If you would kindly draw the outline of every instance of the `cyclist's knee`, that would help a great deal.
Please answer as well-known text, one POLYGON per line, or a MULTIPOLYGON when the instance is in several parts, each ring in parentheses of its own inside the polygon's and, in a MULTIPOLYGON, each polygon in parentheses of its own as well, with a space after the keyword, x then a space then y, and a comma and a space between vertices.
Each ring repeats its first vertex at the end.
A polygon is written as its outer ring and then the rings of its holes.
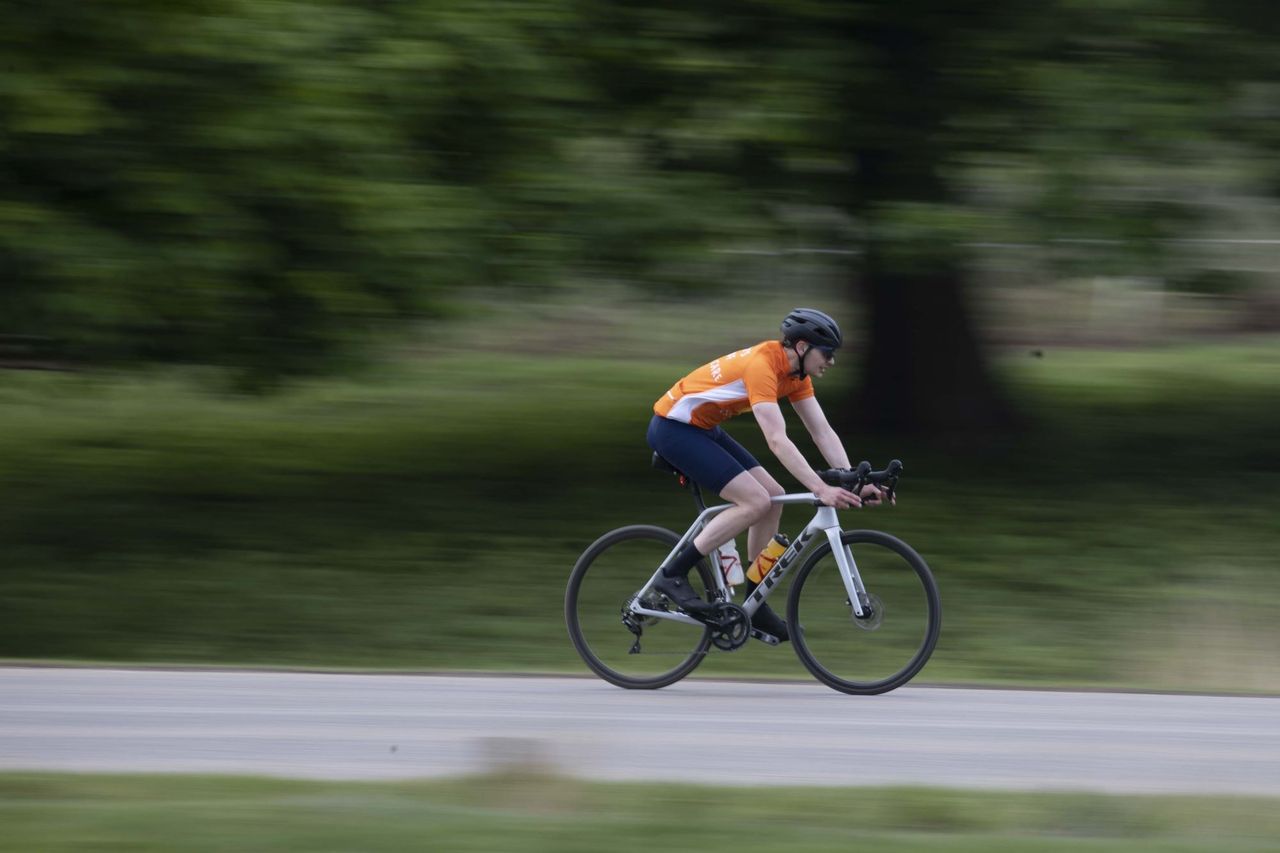
POLYGON ((767 515, 773 507, 769 493, 765 488, 761 487, 747 495, 737 503, 749 512, 753 520, 757 520, 767 515))
POLYGON ((777 482, 763 467, 757 467, 750 470, 753 477, 761 486, 770 497, 779 497, 786 493, 782 485, 777 482))
MULTIPOLYGON (((780 515, 783 508, 781 504, 773 503, 771 498, 777 495, 770 489, 766 488, 763 492, 762 501, 755 506, 754 510, 753 523, 761 521, 775 515, 780 515)), ((776 494, 785 494, 781 491, 776 494)))
POLYGON ((744 472, 729 483, 727 487, 720 493, 722 497, 749 513, 752 523, 768 513, 772 505, 769 492, 764 485, 759 482, 753 477, 744 472))

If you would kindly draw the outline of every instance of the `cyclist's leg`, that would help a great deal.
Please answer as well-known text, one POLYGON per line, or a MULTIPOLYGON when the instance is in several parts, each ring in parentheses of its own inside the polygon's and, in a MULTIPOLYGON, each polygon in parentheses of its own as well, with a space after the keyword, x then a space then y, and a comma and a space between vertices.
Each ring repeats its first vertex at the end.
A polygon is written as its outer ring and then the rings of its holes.
MULTIPOLYGON (((769 502, 761 506, 759 494, 752 489, 747 488, 739 491, 746 499, 754 504, 758 514, 756 519, 748 522, 747 566, 754 559, 776 532, 783 507, 769 502)), ((722 429, 718 428, 709 432, 712 439, 741 465, 765 491, 766 498, 785 493, 783 489, 749 451, 722 429)), ((711 531, 716 534, 723 534, 724 540, 741 532, 742 527, 738 526, 730 533, 711 531)), ((743 500, 730 497, 722 489, 721 496, 739 506, 743 505, 743 500)), ((718 546, 722 542, 712 541, 711 546, 718 546)))
MULTIPOLYGON (((781 517, 784 508, 782 504, 771 504, 769 511, 749 528, 748 543, 745 565, 750 565, 778 531, 781 517)), ((785 494, 784 488, 760 465, 747 470, 764 488, 772 498, 785 494)))
POLYGON ((678 554, 669 567, 671 576, 684 575, 698 559, 754 523, 771 508, 768 492, 746 469, 760 466, 749 453, 719 428, 708 430, 656 416, 651 421, 648 436, 649 444, 672 464, 699 483, 703 488, 716 493, 735 506, 714 518, 692 543, 678 554))
MULTIPOLYGON (((783 488, 754 458, 748 451, 721 430, 716 440, 746 468, 747 475, 753 478, 768 499, 785 493, 783 488)), ((777 532, 783 506, 769 501, 748 529, 748 566, 753 561, 777 532)), ((773 611, 766 602, 761 601, 751 618, 753 626, 784 642, 790 639, 787 623, 773 611)), ((746 586, 746 594, 750 595, 758 585, 748 579, 746 586)))
POLYGON ((694 545, 704 554, 757 523, 764 516, 768 514, 771 508, 769 493, 749 471, 743 471, 727 483, 719 492, 720 496, 735 506, 713 518, 694 540, 694 545))

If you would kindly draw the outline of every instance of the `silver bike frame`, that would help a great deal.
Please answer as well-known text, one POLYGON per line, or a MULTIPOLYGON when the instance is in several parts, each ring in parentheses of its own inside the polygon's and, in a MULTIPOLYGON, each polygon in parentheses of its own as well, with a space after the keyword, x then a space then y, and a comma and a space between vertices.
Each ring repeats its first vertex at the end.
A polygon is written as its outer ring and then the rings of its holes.
MULTIPOLYGON (((864 603, 867 593, 850 548, 841 541, 842 532, 835 509, 819 503, 814 493, 794 493, 771 498, 773 503, 787 505, 799 504, 818 505, 815 514, 798 537, 790 544, 754 592, 746 598, 742 606, 749 616, 753 615, 786 575, 816 535, 824 534, 832 549, 854 616, 865 616, 864 603)), ((712 518, 734 506, 730 504, 721 504, 703 510, 647 582, 629 603, 630 612, 644 616, 678 621, 701 627, 703 623, 683 613, 645 608, 641 603, 662 570, 684 546, 698 535, 712 518)), ((719 546, 706 556, 712 563, 712 573, 717 591, 716 600, 730 601, 731 595, 719 567, 719 546)))

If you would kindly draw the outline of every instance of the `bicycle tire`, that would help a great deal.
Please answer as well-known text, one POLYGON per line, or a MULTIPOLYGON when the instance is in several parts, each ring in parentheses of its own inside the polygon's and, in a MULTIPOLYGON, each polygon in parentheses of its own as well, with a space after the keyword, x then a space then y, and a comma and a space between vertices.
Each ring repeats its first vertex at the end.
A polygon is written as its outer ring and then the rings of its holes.
MULTIPOLYGON (((654 633, 663 632, 662 650, 636 656, 642 661, 634 661, 626 651, 637 638, 623 625, 620 611, 677 543, 680 537, 669 529, 648 525, 632 525, 607 532, 581 554, 570 576, 565 595, 565 619, 572 645, 589 668, 605 681, 626 689, 658 689, 677 682, 695 669, 706 655, 710 644, 710 630, 668 620, 653 620, 639 639, 641 646, 654 644, 654 633), (621 561, 611 559, 628 543, 641 545, 621 561), (623 671, 623 664, 656 671, 639 673, 623 671), (589 602, 584 603, 584 586, 592 586, 589 602), (605 577, 593 579, 592 568, 605 577), (675 665, 664 669, 668 656, 675 665)), ((704 559, 696 565, 704 590, 713 588, 710 564, 704 559)))
POLYGON ((936 647, 941 627, 941 605, 937 584, 925 561, 906 542, 877 530, 842 531, 841 542, 852 549, 868 593, 878 597, 892 592, 892 606, 881 599, 878 618, 893 621, 885 634, 880 634, 886 623, 854 618, 829 541, 818 547, 800 568, 792 584, 787 607, 794 649, 802 664, 821 682, 840 692, 855 695, 879 695, 908 683, 925 665, 936 647), (901 667, 880 678, 852 674, 859 669, 869 670, 884 658, 892 669, 899 657, 906 659, 901 667), (917 642, 911 624, 924 616, 917 642), (914 646, 909 655, 898 650, 914 646))

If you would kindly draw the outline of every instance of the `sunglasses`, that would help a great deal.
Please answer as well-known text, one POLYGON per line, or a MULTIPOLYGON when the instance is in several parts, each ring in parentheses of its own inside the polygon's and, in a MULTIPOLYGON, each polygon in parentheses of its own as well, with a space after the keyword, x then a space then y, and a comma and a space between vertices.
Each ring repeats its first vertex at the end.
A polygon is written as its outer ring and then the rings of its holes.
POLYGON ((822 354, 827 362, 833 362, 836 350, 832 347, 815 345, 811 348, 822 354))

